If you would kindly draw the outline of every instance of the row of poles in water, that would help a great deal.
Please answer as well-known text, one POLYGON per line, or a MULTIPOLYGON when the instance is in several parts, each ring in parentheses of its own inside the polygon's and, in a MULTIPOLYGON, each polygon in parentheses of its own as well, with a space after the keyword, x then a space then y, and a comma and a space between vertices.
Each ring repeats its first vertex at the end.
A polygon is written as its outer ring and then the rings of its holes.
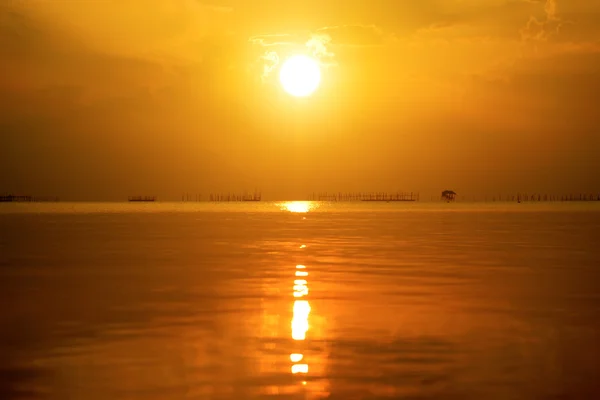
MULTIPOLYGON (((600 194, 587 193, 563 195, 535 194, 523 194, 519 193, 517 194, 478 197, 456 196, 451 200, 469 201, 482 201, 487 202, 491 201, 518 202, 539 202, 594 201, 600 201, 600 194)), ((315 193, 309 196, 309 200, 318 201, 419 201, 420 197, 419 193, 404 193, 400 192, 394 193, 379 192, 371 193, 324 193, 315 193)), ((251 194, 238 194, 234 193, 218 194, 217 193, 211 194, 206 198, 199 194, 194 195, 186 194, 182 195, 182 201, 200 201, 223 202, 252 201, 262 201, 262 195, 259 191, 251 194)), ((432 201, 440 199, 435 196, 431 196, 432 201)), ((447 200, 447 198, 443 198, 440 200, 447 200)))
MULTIPOLYGON (((559 195, 537 194, 525 194, 489 196, 484 196, 483 199, 475 197, 469 198, 461 195, 460 200, 464 201, 468 200, 490 202, 500 201, 511 202, 558 202, 581 201, 600 201, 600 194, 586 193, 580 194, 559 195)), ((431 200, 435 200, 433 196, 431 200)))
POLYGON ((203 198, 202 194, 197 194, 193 195, 187 194, 182 195, 182 201, 193 201, 228 202, 251 201, 262 201, 262 196, 261 192, 255 192, 253 193, 245 193, 241 194, 237 193, 213 193, 209 194, 207 198, 203 198))

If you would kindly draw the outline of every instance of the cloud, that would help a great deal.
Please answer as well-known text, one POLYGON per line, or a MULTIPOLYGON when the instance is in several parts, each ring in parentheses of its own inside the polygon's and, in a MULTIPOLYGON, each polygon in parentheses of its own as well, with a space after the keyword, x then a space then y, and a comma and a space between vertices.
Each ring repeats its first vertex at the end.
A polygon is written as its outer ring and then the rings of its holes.
POLYGON ((477 108, 488 117, 493 114, 499 117, 498 123, 516 125, 522 129, 528 128, 528 124, 535 127, 538 133, 561 129, 573 136, 581 134, 596 136, 594 128, 600 122, 596 107, 600 100, 600 48, 595 48, 596 52, 564 51, 538 58, 522 58, 506 69, 504 76, 495 79, 485 76, 474 78, 474 84, 469 91, 469 97, 473 109, 477 108), (505 118, 508 113, 511 117, 505 118))
POLYGON ((118 96, 136 93, 140 90, 155 91, 168 84, 170 74, 165 70, 161 64, 133 56, 127 57, 96 52, 87 47, 75 37, 67 35, 61 30, 15 10, 3 14, 0 26, 0 57, 5 68, 0 78, 0 89, 5 107, 17 107, 16 111, 22 112, 33 111, 36 107, 26 107, 27 97, 31 96, 29 103, 41 102, 39 112, 57 108, 57 104, 44 104, 45 89, 50 88, 79 87, 77 100, 84 102, 107 96, 118 96), (7 96, 13 99, 23 99, 23 103, 5 100, 7 96), (23 106, 18 109, 17 104, 23 106))
MULTIPOLYGON (((91 46, 80 37, 64 29, 63 24, 55 24, 23 10, 8 10, 0 5, 0 62, 4 68, 0 78, 0 124, 28 120, 44 121, 51 120, 67 124, 84 110, 99 109, 105 120, 138 121, 140 125, 146 125, 145 121, 138 118, 145 113, 151 116, 146 121, 160 113, 206 113, 207 119, 218 114, 214 110, 220 107, 219 101, 235 92, 239 84, 246 78, 246 74, 229 69, 231 65, 240 66, 240 48, 234 38, 217 35, 204 37, 196 41, 194 60, 171 59, 167 56, 148 56, 138 53, 120 54, 91 46)), ((91 125, 97 124, 97 115, 90 115, 91 125)), ((55 132, 49 123, 46 130, 55 132)), ((170 119, 175 126, 179 122, 170 119)))
POLYGON ((44 32, 53 35, 59 33, 73 41, 78 41, 89 50, 101 53, 158 60, 177 61, 181 64, 201 61, 198 52, 198 42, 209 35, 223 35, 230 31, 230 24, 235 15, 230 7, 215 0, 205 2, 196 0, 185 0, 155 1, 152 7, 147 7, 147 1, 133 0, 125 2, 113 0, 91 1, 84 2, 75 7, 69 2, 49 2, 32 0, 7 2, 11 5, 0 4, 0 7, 25 16, 36 25, 42 26, 44 32))
POLYGON ((335 65, 335 54, 332 49, 338 46, 346 47, 381 46, 385 44, 386 40, 383 30, 374 25, 340 25, 320 28, 312 32, 302 33, 287 33, 256 35, 249 38, 249 43, 270 49, 259 56, 259 60, 262 64, 262 76, 263 80, 267 79, 272 72, 278 67, 281 55, 296 50, 310 55, 319 60, 322 66, 327 67, 335 65))
MULTIPOLYGON (((38 160, 49 154, 64 163, 65 168, 51 170, 56 184, 77 169, 83 178, 91 160, 98 160, 97 176, 102 176, 102 160, 111 159, 109 174, 120 177, 119 168, 127 165, 132 156, 140 171, 132 174, 129 183, 148 175, 143 170, 163 164, 192 183, 202 179, 185 171, 194 171, 200 148, 267 159, 291 157, 273 127, 289 122, 283 95, 275 83, 277 69, 288 55, 299 51, 317 57, 323 65, 339 65, 333 70, 325 70, 322 89, 311 104, 311 118, 300 118, 311 130, 310 140, 334 143, 333 137, 345 138, 336 156, 344 157, 348 150, 362 151, 370 143, 374 154, 401 148, 418 155, 418 144, 444 139, 445 129, 456 129, 444 120, 445 113, 467 119, 472 117, 482 127, 469 138, 476 140, 492 125, 499 125, 493 139, 500 142, 513 126, 516 138, 539 137, 562 122, 566 126, 561 138, 579 137, 588 149, 599 149, 589 137, 594 125, 581 127, 585 121, 599 121, 594 108, 600 92, 595 54, 600 54, 599 3, 580 0, 549 1, 493 0, 462 0, 384 1, 379 8, 356 2, 340 8, 339 3, 310 0, 292 3, 270 0, 251 5, 245 0, 163 0, 149 8, 143 0, 108 0, 84 2, 79 8, 64 2, 16 1, 0 2, 0 132, 0 148, 7 149, 21 165, 36 165, 14 177, 15 182, 28 179, 37 170, 50 173, 38 160), (475 89, 463 96, 472 75, 490 78, 490 70, 503 79, 493 83, 478 82, 475 89), (421 129, 421 121, 436 121, 420 135, 409 133, 421 129), (401 131, 414 142, 394 142, 401 131), (382 146, 369 141, 366 133, 381 140, 382 146), (522 50, 537 46, 541 50, 534 54, 522 50)), ((11 171, 15 163, 6 161, 4 171, 11 171)), ((504 155, 524 154, 507 149, 504 155)), ((266 164, 248 162, 266 170, 266 164)), ((229 164, 244 163, 239 158, 229 164)))
POLYGON ((251 44, 267 48, 267 50, 258 57, 258 61, 262 66, 262 73, 261 77, 264 82, 278 67, 283 54, 287 53, 291 53, 294 49, 312 56, 321 62, 322 66, 327 66, 331 65, 334 55, 328 48, 331 39, 328 35, 320 33, 297 34, 285 33, 279 34, 258 35, 248 38, 251 44))
POLYGON ((328 53, 323 47, 324 43, 335 46, 376 46, 384 44, 386 37, 382 29, 374 25, 340 25, 319 28, 312 32, 298 33, 287 33, 256 35, 249 38, 250 43, 267 47, 272 46, 280 46, 306 44, 310 47, 319 47, 318 53, 328 53))
POLYGON ((328 36, 332 45, 351 46, 377 46, 385 44, 385 35, 382 29, 375 25, 340 25, 321 28, 316 31, 317 34, 328 36))
POLYGON ((272 46, 277 46, 294 45, 300 43, 302 36, 288 33, 282 34, 276 34, 256 35, 249 38, 249 42, 253 44, 267 47, 272 46))
MULTIPOLYGON (((237 94, 245 75, 226 69, 232 63, 239 63, 240 47, 235 39, 217 34, 195 37, 194 54, 183 63, 180 59, 170 60, 169 54, 180 54, 178 49, 166 55, 147 55, 142 51, 114 52, 112 47, 88 42, 89 37, 61 20, 57 21, 23 9, 0 4, 0 132, 0 147, 8 155, 0 161, 0 184, 5 190, 69 195, 69 191, 57 192, 70 185, 74 197, 91 190, 101 199, 102 191, 116 193, 143 185, 153 192, 156 179, 181 188, 203 176, 205 181, 236 180, 237 173, 210 172, 218 162, 233 171, 233 164, 206 154, 209 150, 218 154, 238 146, 251 149, 245 138, 252 129, 253 120, 239 105, 237 94), (90 180, 96 182, 98 189, 81 189, 90 180), (148 175, 138 172, 144 169, 150 171, 160 163, 160 168, 148 175), (44 165, 47 159, 53 160, 50 166, 44 165)), ((240 155, 235 162, 243 163, 244 152, 237 150, 240 155)), ((167 33, 165 41, 172 39, 167 33)))
POLYGON ((263 61, 263 72, 262 77, 263 81, 268 78, 275 68, 276 69, 279 64, 279 57, 276 51, 267 51, 261 58, 263 61))
POLYGON ((546 0, 544 7, 544 18, 539 19, 531 15, 526 25, 521 31, 521 37, 523 41, 547 41, 554 36, 558 34, 562 26, 564 26, 567 22, 562 20, 558 13, 558 9, 556 0, 546 0))
POLYGON ((323 62, 327 60, 333 59, 334 53, 327 49, 331 41, 331 37, 329 35, 321 34, 313 34, 310 39, 306 42, 306 46, 309 50, 312 56, 316 57, 323 62))
MULTIPOLYGON (((275 43, 265 44, 265 38, 252 38, 252 43, 272 48, 260 55, 258 61, 261 65, 262 73, 261 78, 264 83, 279 66, 283 54, 292 52, 281 47, 288 47, 299 48, 298 52, 303 52, 313 57, 319 61, 323 67, 327 67, 333 65, 334 54, 328 50, 327 46, 330 40, 329 36, 314 34, 303 44, 293 41, 287 42, 283 41, 275 43)), ((275 36, 270 36, 269 39, 276 37, 289 37, 285 35, 279 35, 275 36)))

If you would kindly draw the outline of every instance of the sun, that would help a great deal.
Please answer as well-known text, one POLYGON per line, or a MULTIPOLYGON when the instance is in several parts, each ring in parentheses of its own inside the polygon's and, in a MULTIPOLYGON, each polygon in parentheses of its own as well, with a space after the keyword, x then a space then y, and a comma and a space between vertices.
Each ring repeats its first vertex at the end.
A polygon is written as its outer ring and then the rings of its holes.
POLYGON ((280 81, 285 91, 291 95, 297 97, 305 97, 311 95, 319 86, 321 78, 321 74, 319 66, 316 60, 304 55, 295 55, 286 60, 281 67, 279 75, 280 81))

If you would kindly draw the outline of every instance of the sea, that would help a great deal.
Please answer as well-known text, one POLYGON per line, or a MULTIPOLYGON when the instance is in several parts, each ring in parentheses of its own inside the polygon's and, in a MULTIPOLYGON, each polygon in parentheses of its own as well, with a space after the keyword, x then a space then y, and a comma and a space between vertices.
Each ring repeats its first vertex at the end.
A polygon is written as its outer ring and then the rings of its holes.
POLYGON ((600 399, 600 202, 438 203, 299 202, 192 203, 0 203, 0 399, 105 400, 166 399, 333 399, 338 400, 425 399, 600 399))

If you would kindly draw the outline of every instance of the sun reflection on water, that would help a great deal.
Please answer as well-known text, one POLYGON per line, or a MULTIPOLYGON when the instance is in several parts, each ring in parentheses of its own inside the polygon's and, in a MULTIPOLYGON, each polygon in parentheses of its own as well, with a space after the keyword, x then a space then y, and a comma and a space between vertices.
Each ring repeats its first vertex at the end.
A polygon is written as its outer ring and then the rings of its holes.
MULTIPOLYGON (((323 352, 327 347, 323 340, 324 318, 314 314, 309 297, 308 277, 314 278, 314 271, 309 271, 306 265, 299 264, 293 269, 292 278, 292 295, 291 304, 292 312, 289 332, 290 337, 288 357, 285 361, 293 383, 284 390, 286 394, 298 394, 305 400, 316 400, 326 398, 330 395, 328 386, 329 382, 326 376, 326 361, 323 352), (318 351, 313 347, 313 343, 320 343, 318 351)), ((305 249, 307 245, 299 245, 300 249, 305 249)), ((317 307, 318 298, 316 303, 312 306, 317 307)), ((285 393, 280 390, 278 394, 285 393)))
MULTIPOLYGON (((309 329, 309 323, 308 319, 311 309, 309 301, 305 299, 301 299, 309 294, 307 279, 299 279, 295 278, 293 288, 293 296, 298 299, 293 302, 293 314, 291 324, 291 337, 296 341, 302 341, 306 339, 306 335, 309 329)), ((305 362, 299 363, 304 360, 304 354, 300 353, 293 353, 289 356, 292 363, 291 370, 292 374, 308 374, 309 365, 305 362)), ((296 265, 295 277, 307 277, 308 273, 304 265, 296 265)))
POLYGON ((280 203, 279 206, 283 211, 288 211, 294 213, 306 213, 318 207, 318 203, 310 201, 291 201, 289 202, 280 203))
POLYGON ((293 314, 293 318, 291 323, 292 331, 292 338, 295 340, 306 340, 306 333, 309 328, 308 318, 310 311, 310 306, 307 300, 296 300, 294 303, 293 314))

